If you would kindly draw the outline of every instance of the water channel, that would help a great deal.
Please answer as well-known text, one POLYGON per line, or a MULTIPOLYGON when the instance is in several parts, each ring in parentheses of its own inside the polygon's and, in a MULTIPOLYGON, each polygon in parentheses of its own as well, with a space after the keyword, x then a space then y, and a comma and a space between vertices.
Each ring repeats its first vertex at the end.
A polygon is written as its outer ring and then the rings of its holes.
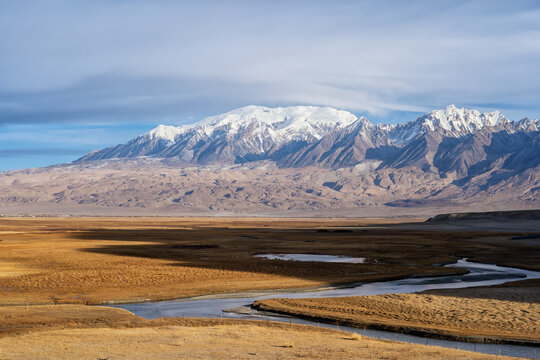
POLYGON ((313 290, 256 292, 239 294, 228 294, 194 297, 169 301, 138 303, 115 305, 147 319, 170 317, 234 318, 279 321, 328 327, 351 332, 374 338, 440 346, 479 352, 489 354, 534 358, 540 355, 540 348, 531 346, 524 346, 500 344, 477 344, 464 342, 434 339, 409 335, 393 332, 354 328, 314 322, 297 318, 280 316, 276 314, 264 313, 251 309, 250 305, 256 300, 273 298, 311 298, 410 293, 433 289, 463 288, 467 287, 496 285, 515 280, 524 279, 540 278, 540 272, 531 271, 488 264, 470 262, 465 259, 460 259, 456 263, 444 266, 466 268, 469 272, 463 275, 452 275, 433 277, 414 277, 400 280, 360 284, 352 284, 348 286, 313 290))

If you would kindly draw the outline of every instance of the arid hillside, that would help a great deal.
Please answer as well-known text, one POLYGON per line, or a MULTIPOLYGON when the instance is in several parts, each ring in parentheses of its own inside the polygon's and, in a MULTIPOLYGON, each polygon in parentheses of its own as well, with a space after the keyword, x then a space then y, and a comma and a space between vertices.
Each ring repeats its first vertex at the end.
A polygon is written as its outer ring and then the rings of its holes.
POLYGON ((280 169, 273 162, 264 161, 242 165, 189 167, 167 160, 144 158, 129 160, 103 160, 82 164, 72 164, 0 173, 0 214, 8 215, 27 214, 118 215, 217 215, 326 216, 372 216, 417 215, 430 217, 443 212, 529 209, 540 208, 540 169, 538 168, 505 178, 492 185, 483 177, 473 178, 465 187, 450 178, 441 177, 437 172, 426 172, 414 167, 375 170, 367 165, 332 170, 313 167, 280 169))

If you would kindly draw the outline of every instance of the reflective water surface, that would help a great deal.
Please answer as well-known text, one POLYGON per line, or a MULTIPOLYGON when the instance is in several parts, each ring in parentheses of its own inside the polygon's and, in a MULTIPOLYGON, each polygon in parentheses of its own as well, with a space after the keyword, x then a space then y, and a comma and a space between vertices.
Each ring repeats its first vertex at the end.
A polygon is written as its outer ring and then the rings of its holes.
POLYGON ((504 267, 488 264, 475 263, 463 259, 447 267, 461 267, 470 271, 464 275, 452 275, 436 277, 417 277, 392 281, 361 284, 355 284, 345 287, 327 289, 305 292, 262 292, 241 295, 243 297, 234 297, 234 293, 221 296, 188 298, 169 301, 126 304, 115 306, 128 310, 136 315, 149 319, 168 317, 195 317, 216 318, 223 317, 280 321, 328 327, 358 333, 369 337, 414 343, 440 346, 500 355, 534 358, 538 348, 527 346, 488 344, 476 344, 463 342, 431 339, 392 332, 345 327, 309 321, 292 317, 285 317, 274 314, 262 313, 248 308, 253 302, 260 299, 277 298, 309 298, 373 295, 416 292, 432 289, 461 288, 479 286, 495 285, 520 279, 540 278, 540 272, 504 267), (244 311, 227 311, 240 308, 244 311))
POLYGON ((271 260, 299 261, 314 262, 346 263, 363 263, 366 258, 344 256, 342 255, 330 255, 308 254, 258 254, 253 257, 264 258, 271 260))

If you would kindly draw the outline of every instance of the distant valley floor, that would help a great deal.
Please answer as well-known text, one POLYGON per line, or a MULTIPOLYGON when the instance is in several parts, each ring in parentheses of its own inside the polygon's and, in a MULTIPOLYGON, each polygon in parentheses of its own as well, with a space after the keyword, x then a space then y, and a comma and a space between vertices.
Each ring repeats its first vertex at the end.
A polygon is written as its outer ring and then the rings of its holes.
POLYGON ((518 175, 498 176, 495 180, 480 176, 463 183, 412 167, 375 170, 364 165, 333 170, 313 167, 281 169, 271 162, 264 161, 242 165, 188 167, 159 159, 141 158, 133 160, 105 160, 82 164, 70 164, 0 173, 0 215, 71 215, 142 216, 221 216, 326 217, 419 216, 428 217, 447 212, 531 209, 540 208, 540 170, 534 169, 518 175))

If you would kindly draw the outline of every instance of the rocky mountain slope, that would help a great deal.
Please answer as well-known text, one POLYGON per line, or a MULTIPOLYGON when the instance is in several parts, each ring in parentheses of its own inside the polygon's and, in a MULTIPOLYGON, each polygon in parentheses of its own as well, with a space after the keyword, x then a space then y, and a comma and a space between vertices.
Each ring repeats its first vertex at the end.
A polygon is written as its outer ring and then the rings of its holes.
POLYGON ((417 215, 433 216, 443 212, 503 210, 540 208, 540 169, 528 170, 520 174, 502 178, 492 186, 485 176, 475 177, 464 185, 414 167, 396 168, 383 168, 376 170, 379 162, 365 162, 360 165, 335 170, 314 167, 294 168, 278 168, 271 160, 226 166, 203 165, 186 167, 175 161, 150 158, 139 158, 127 161, 122 159, 96 161, 86 164, 70 164, 0 173, 0 214, 80 214, 103 215, 196 215, 213 214, 217 215, 326 216, 366 216, 417 215))
POLYGON ((452 105, 443 110, 436 110, 408 123, 396 125, 374 125, 368 119, 335 109, 304 106, 281 108, 270 108, 250 106, 234 110, 228 113, 208 118, 192 125, 174 127, 161 125, 151 131, 124 144, 93 152, 76 161, 80 163, 96 160, 149 156, 162 159, 175 158, 187 164, 202 165, 231 165, 263 160, 272 160, 281 168, 315 166, 323 168, 337 169, 357 165, 367 160, 380 162, 378 169, 414 167, 456 180, 494 172, 499 175, 519 172, 536 167, 540 162, 540 122, 527 119, 516 122, 510 121, 497 111, 483 114, 475 110, 459 109, 452 105))
POLYGON ((372 124, 368 119, 335 109, 304 106, 273 108, 248 106, 189 125, 175 127, 162 125, 124 144, 93 152, 72 163, 45 168, 0 173, 0 213, 69 213, 197 214, 201 213, 294 215, 319 214, 351 215, 426 214, 462 210, 473 211, 540 208, 540 121, 533 120, 510 121, 499 112, 481 113, 452 106, 426 114, 408 123, 396 125, 372 124))

